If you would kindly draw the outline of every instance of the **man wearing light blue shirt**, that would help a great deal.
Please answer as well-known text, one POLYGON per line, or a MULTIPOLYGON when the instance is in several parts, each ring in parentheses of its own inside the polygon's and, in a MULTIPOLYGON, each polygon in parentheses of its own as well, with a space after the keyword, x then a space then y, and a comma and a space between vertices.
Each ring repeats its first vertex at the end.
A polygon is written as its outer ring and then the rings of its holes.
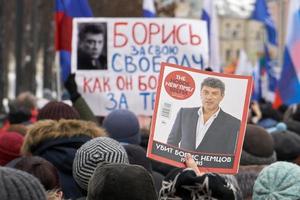
POLYGON ((170 134, 167 141, 167 144, 187 150, 201 152, 224 154, 234 154, 238 135, 240 127, 240 120, 225 112, 220 108, 219 103, 223 100, 225 92, 225 84, 220 79, 208 77, 201 83, 201 95, 202 105, 201 107, 185 108, 181 108, 178 113, 170 134))

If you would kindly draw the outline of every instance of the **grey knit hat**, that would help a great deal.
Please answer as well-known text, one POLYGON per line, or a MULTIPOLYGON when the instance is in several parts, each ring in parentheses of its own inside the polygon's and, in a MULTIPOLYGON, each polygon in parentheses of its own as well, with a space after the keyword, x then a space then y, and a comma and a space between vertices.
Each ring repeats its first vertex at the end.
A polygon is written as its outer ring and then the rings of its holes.
POLYGON ((272 199, 277 200, 285 199, 294 200, 300 200, 300 167, 295 164, 287 162, 276 162, 268 166, 263 169, 256 180, 253 189, 253 199, 258 200, 272 199))
POLYGON ((46 194, 44 189, 40 182, 39 183, 38 179, 31 175, 26 172, 5 167, 0 167, 0 194, 1 200, 46 200, 46 194))
POLYGON ((82 189, 87 190, 89 181, 95 170, 98 165, 105 162, 108 163, 129 163, 127 154, 125 150, 121 144, 115 140, 107 137, 100 137, 92 139, 83 145, 77 150, 73 164, 73 176, 75 180, 82 189))

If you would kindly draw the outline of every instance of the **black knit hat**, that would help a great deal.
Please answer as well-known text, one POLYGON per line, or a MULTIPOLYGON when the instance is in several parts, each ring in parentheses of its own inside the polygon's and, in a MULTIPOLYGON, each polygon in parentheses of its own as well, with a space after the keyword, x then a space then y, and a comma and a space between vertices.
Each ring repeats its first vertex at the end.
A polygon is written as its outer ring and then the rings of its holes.
POLYGON ((127 153, 130 165, 131 164, 133 164, 142 166, 151 173, 152 173, 152 167, 151 162, 146 156, 146 151, 140 146, 138 145, 128 144, 123 145, 127 153))
POLYGON ((249 165, 266 164, 270 164, 276 161, 276 154, 274 148, 274 142, 272 136, 263 128, 256 125, 247 124, 246 131, 243 147, 243 150, 241 156, 240 164, 243 165, 249 165))
POLYGON ((137 165, 132 165, 121 163, 112 163, 110 164, 103 164, 98 166, 95 171, 89 183, 87 200, 113 200, 117 199, 128 200, 135 200, 139 199, 148 200, 156 200, 157 197, 152 177, 147 170, 142 167, 137 165))
POLYGON ((1 200, 46 200, 46 195, 45 190, 41 184, 38 180, 38 179, 31 175, 26 172, 5 167, 0 167, 0 192, 1 200))
POLYGON ((62 102, 52 101, 48 103, 39 111, 37 118, 38 120, 49 119, 55 120, 66 119, 80 119, 80 116, 76 109, 62 102))

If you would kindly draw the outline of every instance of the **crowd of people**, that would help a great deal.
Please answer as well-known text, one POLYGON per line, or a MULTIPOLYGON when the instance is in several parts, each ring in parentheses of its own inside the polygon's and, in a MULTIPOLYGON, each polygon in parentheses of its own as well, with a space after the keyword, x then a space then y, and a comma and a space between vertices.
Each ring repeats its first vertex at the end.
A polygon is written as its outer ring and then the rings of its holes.
POLYGON ((74 75, 70 75, 65 85, 70 95, 71 105, 50 99, 45 105, 39 106, 35 96, 27 92, 21 94, 9 104, 9 111, 2 119, 2 125, 0 133, 0 195, 3 200, 47 200, 76 199, 99 200, 176 200, 214 199, 235 200, 250 199, 261 200, 270 199, 279 200, 283 199, 296 200, 300 198, 300 104, 274 110, 269 102, 252 102, 250 109, 238 174, 232 175, 200 172, 193 158, 189 155, 185 159, 186 168, 182 169, 177 168, 146 158, 146 152, 149 134, 149 130, 141 127, 137 116, 129 110, 115 110, 102 119, 95 116, 77 90, 74 75))

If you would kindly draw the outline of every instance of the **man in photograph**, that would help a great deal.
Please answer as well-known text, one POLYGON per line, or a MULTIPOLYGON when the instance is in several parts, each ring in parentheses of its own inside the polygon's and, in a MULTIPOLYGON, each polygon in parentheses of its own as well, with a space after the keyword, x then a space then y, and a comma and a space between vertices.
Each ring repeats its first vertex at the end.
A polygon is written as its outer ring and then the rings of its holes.
POLYGON ((79 31, 77 58, 77 68, 80 70, 103 70, 107 69, 107 59, 106 55, 104 51, 106 46, 105 47, 106 38, 105 29, 105 25, 104 23, 100 23, 96 24, 89 23, 87 24, 83 24, 79 31))
POLYGON ((225 112, 220 107, 220 103, 223 99, 225 94, 225 84, 220 79, 208 77, 201 84, 201 97, 202 105, 201 107, 185 108, 181 108, 178 113, 167 141, 167 144, 187 150, 201 152, 224 154, 234 154, 240 127, 240 120, 225 112))

